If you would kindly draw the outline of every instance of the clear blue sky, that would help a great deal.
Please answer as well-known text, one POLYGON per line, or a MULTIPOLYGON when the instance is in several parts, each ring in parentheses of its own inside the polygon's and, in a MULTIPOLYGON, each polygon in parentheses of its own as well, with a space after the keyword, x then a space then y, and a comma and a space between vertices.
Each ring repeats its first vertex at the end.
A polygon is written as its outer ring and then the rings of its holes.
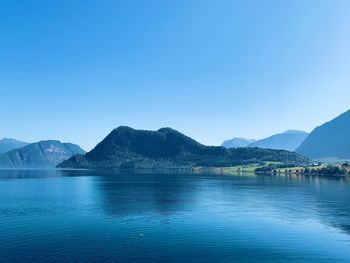
POLYGON ((13 1, 0 1, 0 137, 10 137, 32 142, 43 139, 56 139, 77 143, 88 150, 114 128, 120 125, 128 125, 136 128, 153 129, 170 126, 206 144, 220 144, 222 140, 237 136, 260 138, 289 129, 310 130, 350 108, 350 1, 344 0, 228 1, 215 0, 137 1, 87 1, 47 1, 13 1))

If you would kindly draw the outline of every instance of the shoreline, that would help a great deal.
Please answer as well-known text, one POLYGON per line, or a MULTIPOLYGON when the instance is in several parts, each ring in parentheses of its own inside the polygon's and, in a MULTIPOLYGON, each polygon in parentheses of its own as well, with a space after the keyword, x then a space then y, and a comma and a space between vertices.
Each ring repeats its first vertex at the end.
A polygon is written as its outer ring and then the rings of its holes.
POLYGON ((331 174, 327 173, 303 172, 289 169, 289 171, 278 171, 274 170, 268 171, 258 171, 254 170, 258 167, 252 167, 238 168, 234 166, 232 167, 207 167, 201 166, 201 167, 163 168, 130 168, 132 169, 124 168, 92 168, 88 169, 80 168, 0 168, 0 172, 7 171, 63 171, 61 172, 68 171, 111 171, 126 172, 128 171, 136 173, 155 172, 159 173, 163 172, 176 173, 192 173, 196 174, 201 173, 226 174, 229 175, 245 174, 266 175, 291 175, 314 176, 339 177, 350 177, 349 173, 342 174, 340 173, 331 174))

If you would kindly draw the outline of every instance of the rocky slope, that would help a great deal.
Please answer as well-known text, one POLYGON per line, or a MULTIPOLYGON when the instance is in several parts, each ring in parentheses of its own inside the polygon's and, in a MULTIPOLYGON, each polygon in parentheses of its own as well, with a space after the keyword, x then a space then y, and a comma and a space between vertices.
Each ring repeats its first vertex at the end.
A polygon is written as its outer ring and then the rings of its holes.
POLYGON ((78 146, 73 144, 67 143, 61 143, 60 141, 52 140, 47 141, 42 141, 35 143, 30 144, 22 148, 13 150, 6 153, 0 155, 0 168, 54 168, 58 164, 67 159, 77 154, 83 154, 86 152, 78 146))
POLYGON ((0 140, 0 154, 5 153, 12 150, 21 148, 29 144, 29 143, 24 142, 13 139, 12 139, 5 138, 0 140))

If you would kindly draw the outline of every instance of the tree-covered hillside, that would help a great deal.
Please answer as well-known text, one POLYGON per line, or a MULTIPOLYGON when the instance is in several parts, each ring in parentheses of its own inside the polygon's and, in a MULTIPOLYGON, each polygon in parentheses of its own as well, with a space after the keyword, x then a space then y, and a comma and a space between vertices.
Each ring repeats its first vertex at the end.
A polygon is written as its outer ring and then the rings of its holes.
POLYGON ((57 167, 66 168, 169 168, 192 167, 198 166, 220 167, 271 161, 297 164, 308 163, 308 159, 298 154, 281 150, 262 149, 256 148, 249 148, 227 149, 223 147, 207 146, 203 145, 179 132, 170 128, 162 128, 157 131, 135 130, 131 128, 122 126, 114 130, 101 142, 91 151, 84 155, 76 155, 61 164, 57 167))

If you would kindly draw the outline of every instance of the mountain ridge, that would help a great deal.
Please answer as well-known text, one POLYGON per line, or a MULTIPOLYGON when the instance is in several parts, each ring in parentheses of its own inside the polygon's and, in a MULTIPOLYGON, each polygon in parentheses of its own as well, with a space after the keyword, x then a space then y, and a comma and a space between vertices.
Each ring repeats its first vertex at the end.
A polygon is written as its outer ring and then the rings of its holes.
POLYGON ((260 140, 258 140, 246 146, 249 147, 257 147, 262 148, 277 149, 281 149, 289 151, 295 151, 298 146, 307 138, 308 134, 307 132, 296 130, 288 130, 284 132, 276 134, 260 140))
POLYGON ((13 150, 21 148, 29 144, 30 143, 25 142, 10 138, 4 138, 0 140, 0 154, 2 154, 10 151, 13 150))
POLYGON ((59 163, 77 154, 82 154, 86 152, 77 145, 69 143, 62 143, 57 140, 47 140, 45 141, 40 141, 35 143, 29 144, 21 148, 12 150, 6 153, 0 155, 0 168, 54 168, 59 163))
POLYGON ((350 110, 345 112, 317 127, 312 131, 308 137, 296 150, 299 153, 304 154, 312 158, 329 158, 350 159, 350 110))
POLYGON ((249 139, 241 137, 235 137, 229 140, 226 140, 220 145, 226 148, 234 148, 245 147, 250 144, 256 141, 255 139, 249 139))
POLYGON ((201 166, 231 166, 244 163, 250 163, 262 161, 279 161, 283 159, 294 162, 307 162, 307 158, 301 156, 295 153, 266 149, 250 148, 227 149, 220 146, 206 146, 187 136, 171 128, 162 128, 156 131, 140 130, 136 130, 126 126, 120 126, 111 132, 89 152, 84 155, 76 155, 58 165, 59 168, 166 168, 188 167, 201 166))

